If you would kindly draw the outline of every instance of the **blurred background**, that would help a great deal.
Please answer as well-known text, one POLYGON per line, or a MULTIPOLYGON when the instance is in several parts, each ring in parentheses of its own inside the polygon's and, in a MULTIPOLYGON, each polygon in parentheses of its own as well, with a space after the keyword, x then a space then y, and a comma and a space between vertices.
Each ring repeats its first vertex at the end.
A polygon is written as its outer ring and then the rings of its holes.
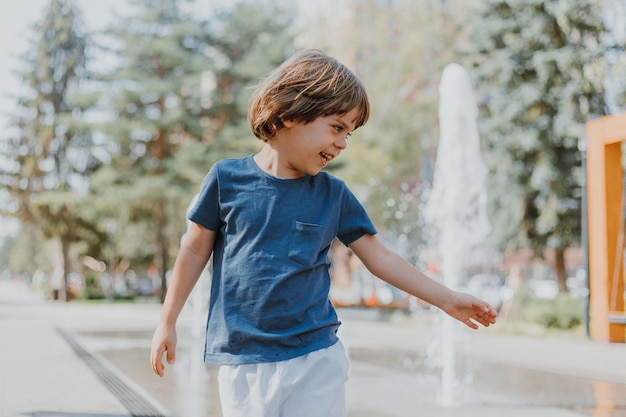
MULTIPOLYGON (((367 208, 386 243, 438 279, 441 265, 434 247, 433 231, 422 213, 432 187, 439 138, 438 87, 443 69, 450 63, 462 64, 469 72, 476 97, 482 157, 487 167, 487 210, 492 232, 464 258, 460 287, 488 300, 500 311, 503 331, 537 334, 564 332, 578 336, 587 335, 588 294, 585 239, 585 122, 623 110, 626 88, 626 1, 560 0, 322 0, 314 1, 177 0, 27 0, 5 7, 1 15, 0 72, 0 279, 18 281, 57 302, 161 302, 186 223, 184 213, 214 161, 254 153, 261 144, 249 131, 245 114, 251 87, 293 52, 303 48, 320 48, 345 63, 362 79, 370 95, 372 114, 367 125, 353 133, 349 151, 327 169, 346 181, 367 208)), ((332 247, 333 302, 339 306, 412 313, 430 307, 372 278, 346 248, 337 244, 332 247)))

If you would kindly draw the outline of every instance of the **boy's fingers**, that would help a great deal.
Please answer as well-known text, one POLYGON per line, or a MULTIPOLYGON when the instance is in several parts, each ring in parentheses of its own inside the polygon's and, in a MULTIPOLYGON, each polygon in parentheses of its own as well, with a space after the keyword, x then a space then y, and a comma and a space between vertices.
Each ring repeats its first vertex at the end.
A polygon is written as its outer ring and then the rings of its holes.
POLYGON ((473 329, 478 329, 478 326, 470 319, 468 319, 465 323, 467 326, 473 329))
POLYGON ((155 373, 161 377, 163 376, 164 366, 161 359, 164 352, 164 347, 159 348, 151 354, 151 362, 152 368, 155 373))
POLYGON ((175 361, 175 356, 176 356, 175 352, 175 348, 176 347, 167 349, 167 353, 166 357, 167 361, 169 364, 173 364, 175 361))
POLYGON ((153 368, 155 372, 158 376, 163 377, 164 373, 164 366, 161 362, 157 362, 156 366, 153 368))
POLYGON ((163 369, 164 367, 162 363, 156 362, 152 362, 152 368, 155 373, 156 374, 161 377, 163 376, 163 369))
POLYGON ((483 326, 488 327, 492 324, 489 321, 482 318, 481 318, 478 320, 483 326))

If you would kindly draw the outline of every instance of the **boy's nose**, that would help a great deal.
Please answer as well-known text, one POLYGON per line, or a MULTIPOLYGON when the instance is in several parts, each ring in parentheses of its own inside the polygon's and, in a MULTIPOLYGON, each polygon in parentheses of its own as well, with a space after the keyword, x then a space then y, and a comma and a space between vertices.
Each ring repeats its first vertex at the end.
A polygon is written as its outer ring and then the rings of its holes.
POLYGON ((347 147, 347 138, 343 136, 341 136, 335 143, 335 145, 338 149, 343 150, 347 147))

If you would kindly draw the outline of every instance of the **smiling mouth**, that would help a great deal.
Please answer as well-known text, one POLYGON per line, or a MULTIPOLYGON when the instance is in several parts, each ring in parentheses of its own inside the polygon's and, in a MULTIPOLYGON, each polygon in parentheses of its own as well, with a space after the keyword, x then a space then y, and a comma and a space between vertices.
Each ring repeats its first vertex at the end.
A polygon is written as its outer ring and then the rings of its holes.
POLYGON ((334 156, 323 152, 320 152, 320 155, 322 160, 322 164, 324 167, 332 160, 334 156))

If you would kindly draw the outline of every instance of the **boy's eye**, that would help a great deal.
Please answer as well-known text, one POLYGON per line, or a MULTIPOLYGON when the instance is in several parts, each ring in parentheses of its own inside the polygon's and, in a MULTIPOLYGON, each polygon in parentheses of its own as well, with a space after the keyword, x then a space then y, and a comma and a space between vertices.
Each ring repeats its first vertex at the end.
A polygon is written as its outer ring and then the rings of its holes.
MULTIPOLYGON (((333 125, 332 127, 336 132, 341 133, 347 130, 348 129, 344 126, 340 125, 333 125)), ((347 131, 349 132, 345 133, 345 138, 348 139, 351 135, 352 137, 352 132, 347 131)))

